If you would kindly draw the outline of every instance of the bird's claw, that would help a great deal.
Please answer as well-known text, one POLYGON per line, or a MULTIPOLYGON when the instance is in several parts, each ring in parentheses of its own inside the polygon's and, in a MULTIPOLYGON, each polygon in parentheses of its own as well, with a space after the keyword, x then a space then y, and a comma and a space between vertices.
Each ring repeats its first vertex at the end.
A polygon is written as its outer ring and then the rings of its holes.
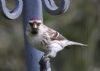
POLYGON ((50 58, 44 55, 44 57, 43 55, 39 63, 40 65, 40 71, 48 71, 48 69, 49 69, 47 65, 50 61, 50 58))

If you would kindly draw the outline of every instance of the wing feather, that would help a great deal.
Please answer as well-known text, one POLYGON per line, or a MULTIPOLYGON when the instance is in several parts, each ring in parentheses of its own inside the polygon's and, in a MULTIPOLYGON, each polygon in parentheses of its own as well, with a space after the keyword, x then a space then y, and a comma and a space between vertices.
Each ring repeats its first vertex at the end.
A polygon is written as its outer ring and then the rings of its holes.
POLYGON ((50 34, 50 39, 53 40, 64 40, 66 38, 64 37, 60 34, 58 34, 60 33, 54 30, 49 28, 47 31, 48 33, 49 36, 50 34))

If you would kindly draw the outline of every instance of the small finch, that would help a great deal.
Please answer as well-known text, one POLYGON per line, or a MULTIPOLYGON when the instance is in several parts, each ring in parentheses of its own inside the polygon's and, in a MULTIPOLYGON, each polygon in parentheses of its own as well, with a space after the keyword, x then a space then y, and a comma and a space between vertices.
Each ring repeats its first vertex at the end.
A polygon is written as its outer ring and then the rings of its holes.
POLYGON ((43 24, 44 23, 40 20, 29 20, 29 21, 26 28, 26 33, 27 39, 32 46, 40 50, 45 51, 45 57, 53 57, 51 58, 55 57, 58 52, 62 50, 67 46, 72 45, 74 45, 87 46, 85 45, 84 44, 72 41, 71 41, 67 39, 58 32, 50 28, 43 24))

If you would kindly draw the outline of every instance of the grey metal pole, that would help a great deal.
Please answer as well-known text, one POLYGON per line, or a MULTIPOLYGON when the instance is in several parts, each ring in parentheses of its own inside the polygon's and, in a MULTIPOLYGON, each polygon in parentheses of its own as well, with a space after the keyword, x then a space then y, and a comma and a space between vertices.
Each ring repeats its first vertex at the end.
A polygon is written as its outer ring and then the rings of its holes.
POLYGON ((23 20, 24 18, 24 29, 25 43, 26 55, 27 67, 27 71, 40 71, 40 67, 39 62, 42 56, 43 56, 43 52, 39 51, 40 50, 35 49, 36 47, 33 48, 29 42, 27 41, 25 32, 26 30, 26 25, 27 25, 29 20, 31 19, 35 19, 36 21, 36 19, 41 20, 43 20, 42 9, 42 5, 41 0, 24 0, 24 8, 23 6, 24 10, 23 11, 24 15, 23 20))
POLYGON ((16 6, 15 4, 16 7, 12 10, 11 10, 7 8, 7 4, 6 0, 0 0, 1 3, 0 3, 2 7, 2 9, 1 7, 2 11, 6 18, 10 19, 14 19, 18 18, 21 14, 23 9, 23 1, 21 0, 15 0, 16 6))

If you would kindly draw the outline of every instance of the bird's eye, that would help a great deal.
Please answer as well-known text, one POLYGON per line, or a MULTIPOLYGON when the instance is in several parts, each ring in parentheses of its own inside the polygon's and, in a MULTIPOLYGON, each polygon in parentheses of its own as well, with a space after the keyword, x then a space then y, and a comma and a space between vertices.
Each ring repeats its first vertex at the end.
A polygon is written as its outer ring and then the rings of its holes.
POLYGON ((37 23, 37 24, 39 27, 41 23, 37 23))
POLYGON ((34 26, 32 25, 34 24, 29 22, 29 25, 32 26, 34 26))

